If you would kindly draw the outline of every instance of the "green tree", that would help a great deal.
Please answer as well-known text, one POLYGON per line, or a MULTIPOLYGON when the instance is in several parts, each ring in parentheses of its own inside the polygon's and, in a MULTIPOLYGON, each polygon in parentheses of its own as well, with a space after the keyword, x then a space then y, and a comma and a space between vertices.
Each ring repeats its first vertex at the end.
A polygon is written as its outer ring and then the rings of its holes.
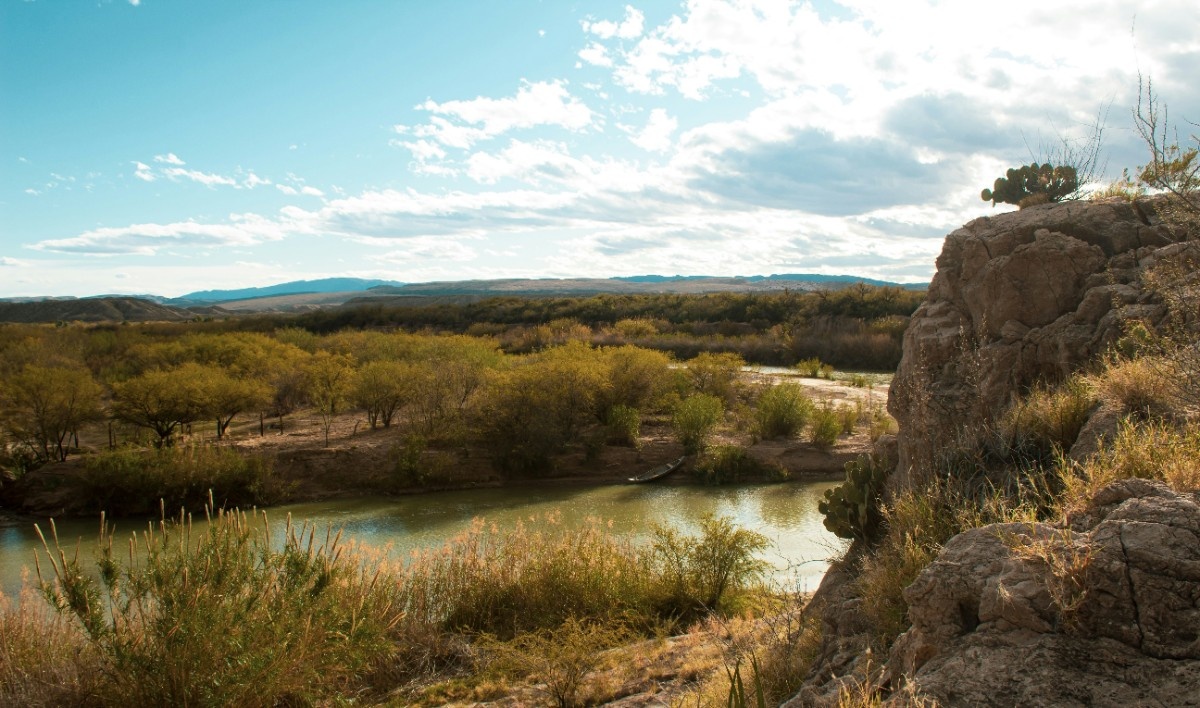
POLYGON ((1067 165, 1053 166, 1048 163, 1041 164, 1033 163, 1029 165, 1007 170, 1005 177, 997 178, 992 189, 984 189, 981 193, 981 199, 995 204, 1006 203, 1023 207, 1044 203, 1060 201, 1078 192, 1079 186, 1076 168, 1067 165))
POLYGON ((218 368, 212 367, 204 367, 203 389, 208 405, 208 413, 216 419, 218 439, 222 439, 233 418, 242 412, 260 411, 270 405, 272 390, 268 384, 258 380, 233 376, 218 368))
POLYGON ((353 374, 353 359, 347 355, 333 354, 327 351, 317 351, 304 367, 304 389, 307 399, 317 410, 321 418, 325 435, 325 444, 329 445, 329 437, 332 421, 348 394, 353 374))
POLYGON ((386 428, 391 426, 395 414, 413 398, 413 365, 405 362, 381 360, 367 362, 355 373, 350 394, 354 404, 366 410, 370 427, 374 429, 380 422, 386 428))
POLYGON ((693 386, 697 392, 717 397, 726 402, 732 402, 736 396, 738 375, 745 362, 740 356, 730 353, 719 353, 715 354, 706 352, 698 355, 687 362, 687 370, 693 386))
POLYGON ((207 417, 211 408, 204 380, 209 372, 199 364, 189 363, 173 369, 150 371, 123 382, 114 385, 111 413, 114 419, 151 430, 159 437, 154 446, 161 447, 171 444, 173 435, 179 427, 207 417))
POLYGON ((27 365, 20 372, 5 379, 0 396, 3 407, 3 425, 15 440, 26 443, 41 461, 66 459, 69 451, 68 438, 76 435, 80 426, 101 416, 101 388, 86 369, 49 366, 27 365))

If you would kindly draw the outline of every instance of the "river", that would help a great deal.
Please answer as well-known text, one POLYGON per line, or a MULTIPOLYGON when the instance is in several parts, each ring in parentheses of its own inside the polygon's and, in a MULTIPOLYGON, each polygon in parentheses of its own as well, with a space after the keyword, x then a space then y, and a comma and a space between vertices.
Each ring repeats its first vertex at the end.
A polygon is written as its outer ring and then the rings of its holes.
MULTIPOLYGON (((375 546, 389 546, 396 558, 403 559, 413 550, 440 546, 468 527, 472 519, 480 516, 501 527, 557 510, 565 526, 579 526, 592 517, 611 521, 615 532, 641 538, 655 523, 689 532, 696 528, 696 520, 707 513, 731 518, 737 525, 766 535, 771 544, 761 557, 771 565, 773 580, 790 589, 814 590, 829 563, 846 545, 823 528, 817 505, 824 491, 835 482, 796 482, 783 484, 716 487, 653 484, 592 487, 551 487, 519 486, 431 493, 397 498, 344 499, 279 506, 267 510, 276 539, 289 513, 297 523, 302 519, 344 530, 344 535, 375 546)), ((11 595, 20 589, 22 568, 32 568, 34 554, 42 547, 30 523, 0 527, 0 590, 11 595)), ((57 524, 64 548, 80 539, 83 558, 91 553, 99 521, 72 519, 57 524)), ((118 536, 143 528, 137 521, 119 520, 118 536)))

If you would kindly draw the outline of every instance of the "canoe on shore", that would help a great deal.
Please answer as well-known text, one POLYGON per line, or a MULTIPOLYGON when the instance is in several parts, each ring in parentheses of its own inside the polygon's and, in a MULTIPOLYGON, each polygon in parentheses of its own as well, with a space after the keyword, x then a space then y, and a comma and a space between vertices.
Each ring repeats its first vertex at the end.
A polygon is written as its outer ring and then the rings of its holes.
POLYGON ((640 483, 652 481, 664 477, 679 468, 685 460, 687 456, 683 456, 673 461, 650 470, 640 475, 628 478, 631 483, 640 483))

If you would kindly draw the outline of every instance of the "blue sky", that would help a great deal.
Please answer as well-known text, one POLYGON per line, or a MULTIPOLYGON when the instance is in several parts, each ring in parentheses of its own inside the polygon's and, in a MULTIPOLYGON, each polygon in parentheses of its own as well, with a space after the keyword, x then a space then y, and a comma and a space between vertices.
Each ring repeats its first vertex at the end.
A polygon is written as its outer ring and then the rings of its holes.
POLYGON ((1175 118, 1199 120, 1200 8, 1193 0, 1073 0, 1005 3, 1002 10, 976 2, 703 0, 685 2, 209 0, 0 0, 0 296, 179 293, 334 276, 378 277, 410 282, 502 277, 604 277, 643 274, 847 273, 899 281, 928 280, 944 235, 968 219, 997 211, 977 196, 995 177, 1062 138, 1078 138, 1107 106, 1106 152, 1109 178, 1145 161, 1130 120, 1139 74, 1149 75, 1175 118))

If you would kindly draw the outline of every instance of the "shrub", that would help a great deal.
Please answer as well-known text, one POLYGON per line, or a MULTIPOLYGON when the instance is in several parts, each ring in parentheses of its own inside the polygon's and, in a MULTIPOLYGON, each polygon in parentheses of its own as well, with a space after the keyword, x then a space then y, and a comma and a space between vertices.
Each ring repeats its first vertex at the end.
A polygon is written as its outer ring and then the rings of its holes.
POLYGON ((687 362, 687 371, 694 389, 700 393, 716 397, 726 402, 732 402, 736 396, 738 376, 745 362, 739 355, 728 353, 715 354, 706 352, 698 355, 687 362))
POLYGON ((520 634, 508 641, 501 641, 488 636, 480 643, 488 656, 489 668, 516 673, 534 678, 536 689, 545 694, 558 706, 564 708, 580 705, 579 695, 586 686, 586 679, 603 661, 603 651, 619 644, 626 637, 621 628, 577 620, 573 616, 556 629, 520 634))
POLYGON ((344 689, 394 653, 391 631, 403 615, 395 590, 399 587, 379 558, 341 548, 336 537, 316 546, 311 530, 288 528, 281 551, 274 548, 256 518, 237 512, 218 512, 206 529, 193 531, 182 513, 178 522, 163 521, 138 540, 146 552, 145 560, 125 565, 112 553, 112 533, 103 530, 99 554, 100 584, 58 548, 46 548, 54 578, 43 582, 43 592, 57 610, 80 623, 93 650, 103 657, 106 669, 100 694, 114 705, 263 705, 314 701, 344 689))
POLYGON ((821 361, 819 358, 811 357, 799 361, 795 364, 795 368, 804 376, 810 378, 817 378, 825 365, 821 361))
POLYGON ((618 404, 609 409, 607 416, 606 424, 608 433, 607 438, 610 443, 629 446, 637 449, 641 449, 640 432, 640 414, 638 409, 618 404))
POLYGON ((820 407, 814 410, 809 425, 809 432, 810 442, 820 450, 827 450, 835 444, 843 428, 842 420, 837 408, 827 402, 820 407))
POLYGON ((733 445, 721 445, 709 450, 695 467, 696 473, 708 484, 718 485, 749 480, 769 479, 775 481, 784 481, 790 476, 787 470, 777 463, 764 462, 750 455, 748 451, 741 447, 733 445))
POLYGON ((211 498, 225 504, 257 505, 270 503, 285 495, 286 485, 275 476, 272 460, 255 456, 243 455, 230 448, 204 445, 148 450, 122 449, 101 452, 87 458, 83 472, 78 478, 79 493, 93 509, 115 515, 152 513, 162 506, 169 509, 185 508, 199 510, 211 498))
POLYGON ((755 412, 756 433, 764 439, 792 436, 804 428, 813 410, 813 404, 800 385, 792 383, 783 383, 767 389, 760 395, 755 412))
POLYGON ((704 450, 713 431, 722 418, 723 408, 721 399, 715 396, 704 394, 696 394, 684 399, 677 404, 672 416, 672 425, 678 438, 687 454, 695 454, 704 450))
POLYGON ((760 577, 765 567, 763 562, 755 559, 755 554, 767 547, 768 539, 760 534, 735 527, 729 518, 706 516, 700 520, 700 536, 690 536, 662 526, 656 528, 651 547, 652 564, 660 578, 658 605, 659 613, 686 623, 704 614, 720 610, 728 592, 744 588, 760 577))

